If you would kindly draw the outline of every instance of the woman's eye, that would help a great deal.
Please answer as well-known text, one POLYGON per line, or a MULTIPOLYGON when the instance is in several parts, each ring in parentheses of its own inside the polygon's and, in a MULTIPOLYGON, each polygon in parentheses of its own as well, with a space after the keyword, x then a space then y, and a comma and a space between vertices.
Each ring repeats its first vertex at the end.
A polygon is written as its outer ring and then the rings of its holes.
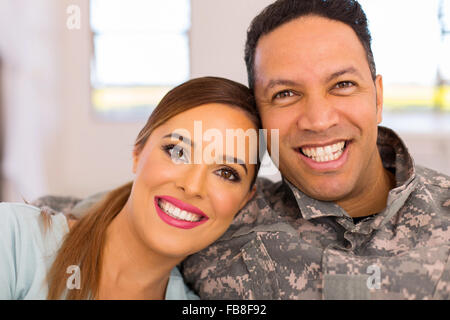
POLYGON ((286 91, 282 91, 278 93, 274 96, 274 99, 278 99, 291 97, 295 95, 294 94, 293 92, 289 90, 284 90, 286 91))
POLYGON ((163 146, 163 150, 169 155, 174 162, 183 162, 188 163, 189 161, 188 155, 186 151, 181 147, 177 145, 173 144, 171 144, 163 146))
POLYGON ((226 180, 227 180, 235 182, 241 181, 238 173, 233 170, 224 168, 225 169, 219 169, 217 172, 220 177, 226 180))

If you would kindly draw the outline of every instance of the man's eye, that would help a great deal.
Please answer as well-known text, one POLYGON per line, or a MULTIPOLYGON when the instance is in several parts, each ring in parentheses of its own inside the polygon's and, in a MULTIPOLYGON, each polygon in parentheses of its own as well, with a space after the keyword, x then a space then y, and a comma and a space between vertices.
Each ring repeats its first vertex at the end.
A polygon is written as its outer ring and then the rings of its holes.
POLYGON ((349 81, 343 81, 338 83, 337 83, 335 87, 336 88, 340 89, 344 88, 348 88, 354 86, 355 84, 353 82, 349 81))
POLYGON ((276 94, 275 93, 274 99, 278 99, 290 97, 294 96, 294 93, 293 92, 289 90, 284 90, 286 91, 282 91, 276 94))

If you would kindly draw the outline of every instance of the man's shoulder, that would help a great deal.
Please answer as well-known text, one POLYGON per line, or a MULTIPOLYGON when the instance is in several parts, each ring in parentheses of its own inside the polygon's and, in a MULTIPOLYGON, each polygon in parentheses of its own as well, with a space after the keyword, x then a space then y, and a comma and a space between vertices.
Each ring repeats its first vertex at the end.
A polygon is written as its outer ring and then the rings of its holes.
POLYGON ((417 165, 416 168, 416 175, 421 183, 426 186, 433 187, 437 190, 441 190, 443 192, 450 192, 450 176, 445 174, 423 166, 417 165))
POLYGON ((413 221, 423 221, 419 224, 430 232, 433 230, 446 230, 450 223, 450 177, 444 174, 422 166, 416 166, 416 174, 417 184, 406 203, 405 212, 409 213, 403 217, 412 221, 408 222, 412 229, 416 225, 413 221))
POLYGON ((296 203, 290 191, 283 181, 274 181, 264 178, 258 178, 256 184, 257 190, 254 196, 236 216, 227 231, 220 240, 226 240, 250 233, 254 231, 274 230, 281 222, 280 215, 284 215, 295 214, 296 203))
POLYGON ((256 191, 253 197, 236 216, 236 219, 240 219, 244 218, 248 220, 248 219, 266 216, 272 211, 279 205, 283 202, 287 195, 286 188, 282 180, 278 181, 273 181, 266 178, 258 178, 256 182, 256 191))
POLYGON ((255 209, 255 205, 260 209, 272 205, 281 199, 285 194, 285 189, 282 180, 277 181, 273 181, 269 179, 265 178, 258 178, 255 183, 256 187, 256 191, 254 196, 246 205, 240 212, 250 211, 255 209))
POLYGON ((421 166, 416 166, 416 176, 418 180, 418 187, 415 192, 417 196, 418 195, 428 203, 433 203, 439 207, 447 213, 450 213, 450 177, 447 175, 425 167, 421 166))

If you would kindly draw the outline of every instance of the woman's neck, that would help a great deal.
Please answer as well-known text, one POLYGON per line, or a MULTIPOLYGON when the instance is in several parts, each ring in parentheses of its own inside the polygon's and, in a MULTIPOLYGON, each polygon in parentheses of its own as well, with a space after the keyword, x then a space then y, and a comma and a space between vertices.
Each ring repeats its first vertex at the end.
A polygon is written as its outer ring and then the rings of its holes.
POLYGON ((126 204, 125 206, 108 227, 105 242, 102 259, 98 294, 97 299, 164 299, 165 293, 171 270, 182 261, 182 258, 172 258, 158 254, 150 250, 137 235, 133 230, 128 218, 128 208, 126 204))

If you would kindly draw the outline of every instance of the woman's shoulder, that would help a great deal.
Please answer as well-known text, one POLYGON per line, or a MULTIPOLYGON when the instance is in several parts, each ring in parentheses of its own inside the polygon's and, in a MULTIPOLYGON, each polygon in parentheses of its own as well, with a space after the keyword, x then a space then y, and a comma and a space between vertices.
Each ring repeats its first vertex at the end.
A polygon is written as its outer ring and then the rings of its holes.
MULTIPOLYGON (((43 234, 46 233, 45 222, 44 216, 41 213, 41 209, 34 206, 23 203, 16 203, 0 202, 0 228, 3 232, 8 234, 13 233, 18 233, 22 238, 30 235, 29 231, 38 231, 43 234)), ((68 231, 67 224, 67 220, 61 212, 60 214, 50 215, 49 218, 50 233, 64 233, 68 231)))
POLYGON ((165 300, 198 300, 199 298, 186 284, 181 273, 176 266, 171 272, 169 280, 166 291, 165 300))
POLYGON ((68 232, 67 222, 64 216, 60 214, 50 216, 50 222, 48 228, 46 228, 40 209, 26 204, 16 203, 0 203, 0 298, 12 299, 41 298, 41 288, 37 284, 45 275, 54 253, 59 247, 64 235, 68 232))
POLYGON ((19 203, 12 203, 2 202, 0 205, 0 226, 1 234, 5 236, 7 235, 11 236, 19 232, 24 236, 28 234, 22 234, 21 230, 28 227, 38 220, 40 212, 38 208, 25 204, 19 203))
POLYGON ((39 208, 23 203, 22 203, 0 202, 0 218, 6 217, 11 218, 14 216, 20 216, 33 215, 39 214, 40 210, 39 208))

